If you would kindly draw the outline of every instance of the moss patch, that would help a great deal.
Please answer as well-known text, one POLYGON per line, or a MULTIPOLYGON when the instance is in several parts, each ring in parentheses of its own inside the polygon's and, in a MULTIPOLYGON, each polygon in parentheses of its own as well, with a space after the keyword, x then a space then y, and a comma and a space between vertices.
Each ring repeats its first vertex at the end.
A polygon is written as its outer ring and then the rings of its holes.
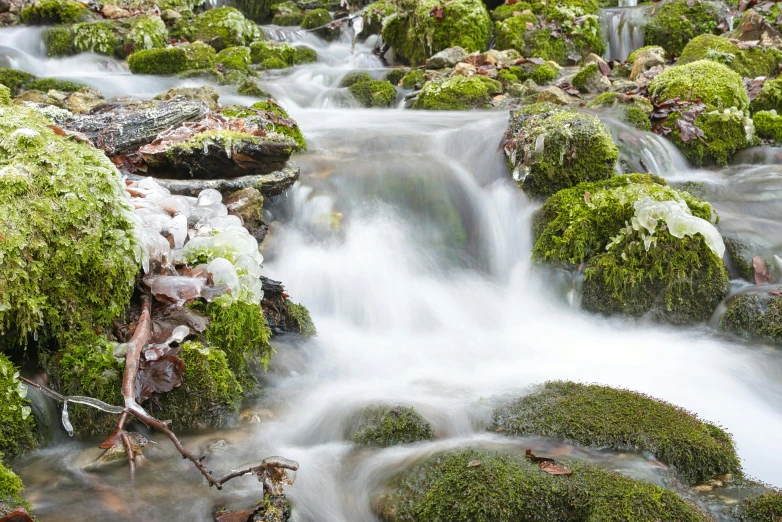
POLYGON ((248 71, 251 61, 251 55, 249 47, 239 46, 227 48, 219 52, 216 56, 216 63, 221 64, 224 70, 233 70, 248 71))
POLYGON ((0 105, 8 105, 11 100, 11 92, 9 88, 4 85, 0 84, 0 105))
POLYGON ((353 83, 348 87, 350 94, 363 106, 369 108, 388 108, 396 101, 397 91, 395 87, 387 81, 383 80, 366 80, 353 83))
POLYGON ((249 19, 259 23, 265 21, 270 15, 273 2, 272 0, 237 0, 235 4, 238 9, 249 19))
POLYGON ((68 56, 74 53, 73 44, 73 37, 69 29, 62 27, 54 27, 46 30, 43 34, 43 39, 47 52, 47 56, 53 57, 68 56))
POLYGON ((618 157, 618 150, 605 126, 596 117, 571 110, 564 110, 545 104, 534 104, 512 113, 509 127, 505 137, 507 141, 506 150, 509 168, 521 188, 531 197, 543 197, 585 181, 606 179, 614 174, 614 166, 618 157))
POLYGON ((612 522, 708 522, 711 518, 672 492, 652 484, 639 482, 585 463, 567 462, 574 475, 568 477, 555 477, 541 471, 537 465, 519 456, 494 454, 468 450, 439 456, 402 474, 392 482, 393 492, 379 499, 378 512, 384 521, 427 521, 506 522, 533 519, 540 522, 574 522, 589 521, 612 522))
POLYGON ((531 63, 527 63, 519 66, 512 66, 499 72, 502 74, 504 73, 507 80, 515 80, 523 82, 528 80, 532 80, 539 85, 543 85, 548 83, 555 79, 559 76, 559 70, 554 66, 548 63, 540 65, 536 65, 531 63))
POLYGON ((247 20, 239 10, 231 7, 221 7, 208 10, 198 16, 184 31, 184 36, 191 40, 201 40, 219 48, 248 45, 257 40, 262 38, 262 33, 260 29, 254 22, 247 20))
POLYGON ((491 95, 502 91, 502 86, 497 82, 481 76, 468 77, 454 77, 439 81, 426 82, 412 106, 413 109, 434 110, 466 110, 483 107, 491 101, 491 95))
POLYGON ((46 25, 62 23, 71 23, 76 22, 89 16, 89 12, 85 6, 74 0, 37 0, 33 4, 22 9, 21 14, 22 21, 26 24, 35 25, 46 25))
POLYGON ((741 468, 731 436, 719 427, 701 420, 685 410, 639 393, 597 385, 586 385, 562 381, 547 383, 532 393, 494 412, 494 428, 516 435, 533 435, 563 438, 581 445, 623 449, 634 448, 649 451, 659 460, 676 468, 683 478, 690 483, 699 483, 719 475, 729 473, 740 476, 741 468))
POLYGON ((41 78, 33 81, 25 85, 25 90, 37 90, 47 92, 50 90, 55 90, 63 92, 75 92, 87 86, 81 83, 69 80, 65 80, 54 78, 41 78))
POLYGON ((401 80, 403 88, 408 89, 414 89, 418 85, 423 86, 424 83, 426 83, 427 79, 424 72, 420 70, 413 70, 404 76, 401 80))
POLYGON ((27 398, 27 386, 18 379, 18 369, 0 352, 0 454, 4 453, 12 457, 20 454, 27 450, 34 448, 37 444, 35 432, 35 424, 27 398))
POLYGON ((720 328, 745 337, 766 340, 777 343, 782 343, 782 297, 768 294, 743 294, 736 296, 729 300, 727 310, 720 321, 720 328))
POLYGON ((686 44, 698 35, 716 33, 719 20, 719 15, 716 8, 708 2, 694 2, 690 8, 687 0, 671 0, 655 10, 644 30, 644 40, 647 45, 664 47, 670 54, 677 55, 681 54, 686 44))
POLYGON ((782 493, 776 492, 757 496, 747 499, 737 508, 735 513, 736 517, 739 522, 777 522, 782 520, 782 493))
POLYGON ((758 112, 753 115, 753 120, 758 137, 771 140, 782 141, 782 118, 777 113, 775 109, 771 111, 762 111, 758 112))
POLYGON ((285 43, 265 42, 255 42, 250 46, 251 58, 252 63, 258 65, 264 69, 279 69, 301 64, 310 63, 317 61, 317 54, 313 49, 303 46, 297 48, 285 43))
POLYGON ((300 304, 296 304, 287 299, 285 303, 286 312, 288 317, 292 322, 295 329, 299 334, 305 337, 311 337, 317 333, 316 328, 312 320, 309 312, 307 308, 300 304))
POLYGON ((767 110, 775 110, 779 113, 782 113, 782 76, 772 80, 766 80, 763 84, 760 92, 756 98, 751 103, 751 113, 767 110))
POLYGON ((676 65, 682 65, 704 59, 710 60, 725 64, 732 70, 744 77, 773 76, 778 72, 779 56, 778 51, 761 47, 757 47, 750 49, 741 49, 726 38, 709 34, 698 36, 691 40, 685 47, 676 65))
POLYGON ((170 75, 182 73, 189 71, 213 71, 217 55, 212 47, 199 42, 188 45, 158 49, 152 49, 135 52, 128 57, 128 64, 131 71, 135 74, 170 75))
POLYGON ((676 120, 682 116, 677 112, 670 114, 665 124, 674 130, 667 137, 681 150, 691 163, 697 166, 722 165, 727 165, 730 159, 736 152, 753 144, 753 123, 741 112, 734 108, 722 110, 716 110, 700 114, 695 120, 694 124, 704 132, 702 140, 692 140, 686 143, 680 139, 680 133, 675 124, 676 120))
POLYGON ((122 56, 122 45, 121 41, 115 34, 116 29, 115 24, 109 21, 97 21, 77 24, 71 26, 72 44, 73 49, 76 53, 89 52, 93 52, 113 56, 122 56))
POLYGON ((410 443, 432 439, 434 434, 429 423, 411 407, 396 407, 392 408, 373 406, 367 408, 362 412, 358 428, 353 436, 354 441, 358 444, 366 445, 387 446, 410 443))
POLYGON ((124 39, 125 47, 135 51, 140 50, 165 47, 168 34, 165 23, 159 16, 149 15, 136 16, 129 21, 129 31, 124 39))
POLYGON ((28 512, 32 513, 32 508, 31 504, 21 497, 24 487, 21 479, 11 470, 3 465, 2 459, 4 454, 0 453, 0 517, 4 517, 9 513, 20 507, 25 508, 28 512))
POLYGON ((683 65, 669 68, 654 78, 649 86, 649 93, 654 97, 662 101, 669 100, 678 97, 683 100, 701 100, 711 110, 735 107, 742 111, 748 110, 749 100, 740 75, 733 71, 723 64, 708 60, 700 60, 683 65))
POLYGON ((647 131, 651 130, 651 123, 650 116, 653 110, 651 102, 645 97, 638 95, 631 96, 629 100, 624 96, 620 96, 619 93, 610 92, 608 93, 603 93, 587 104, 588 107, 611 107, 619 112, 621 120, 637 129, 647 131))
POLYGON ((4 85, 9 88, 13 96, 23 89, 22 87, 37 78, 33 75, 26 72, 7 68, 0 68, 0 84, 4 85))

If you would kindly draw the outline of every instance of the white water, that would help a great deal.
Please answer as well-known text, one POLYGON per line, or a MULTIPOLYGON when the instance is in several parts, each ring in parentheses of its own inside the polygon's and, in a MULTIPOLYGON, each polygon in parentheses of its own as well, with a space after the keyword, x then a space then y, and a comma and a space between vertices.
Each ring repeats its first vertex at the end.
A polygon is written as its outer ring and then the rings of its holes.
POLYGON ((644 45, 644 36, 643 25, 647 10, 646 6, 637 7, 637 0, 620 0, 619 8, 605 8, 600 10, 600 23, 607 43, 605 57, 606 59, 624 61, 631 53, 644 45))
MULTIPOLYGON (((778 485, 782 484, 782 458, 778 449, 782 420, 782 353, 776 349, 726 340, 704 327, 678 328, 593 316, 564 304, 570 282, 530 265, 530 217, 535 208, 509 179, 498 146, 508 117, 502 112, 434 113, 397 110, 361 110, 340 108, 339 78, 351 69, 378 69, 366 46, 351 56, 348 44, 325 44, 308 35, 308 43, 317 43, 323 62, 270 77, 267 86, 297 119, 308 139, 310 152, 296 159, 303 171, 300 183, 269 207, 274 229, 264 245, 265 275, 283 281, 291 296, 311 310, 320 335, 298 347, 280 343, 260 407, 273 418, 248 431, 215 434, 237 444, 209 463, 217 468, 279 454, 301 463, 296 484, 287 490, 299 521, 371 521, 371 499, 387 476, 410 460, 447 447, 481 446, 517 450, 542 447, 548 442, 486 435, 482 429, 495 399, 522 394, 528 385, 551 379, 566 379, 628 387, 676 403, 733 432, 747 473, 778 485), (357 449, 344 438, 349 415, 365 405, 379 401, 412 405, 432 422, 438 442, 388 449, 357 449), (450 231, 454 212, 464 229, 458 242, 450 231), (447 221, 431 209, 441 205, 452 210, 447 221), (336 212, 342 213, 341 227, 332 230, 336 212)), ((150 452, 151 465, 140 469, 133 501, 138 508, 112 511, 111 520, 140 520, 164 513, 169 520, 207 520, 210 507, 257 500, 259 484, 251 478, 231 484, 222 495, 200 484, 200 478, 161 441, 161 448, 150 452)), ((97 504, 114 505, 127 489, 125 470, 88 475, 78 469, 72 445, 34 453, 20 469, 43 520, 107 516, 97 504)), ((180 81, 114 73, 115 62, 94 55, 55 61, 41 58, 37 29, 0 30, 0 40, 25 70, 82 79, 112 95, 150 96, 180 81)), ((669 177, 706 176, 684 169, 675 155, 662 163, 659 143, 635 148, 669 177)), ((660 481, 639 456, 631 472, 660 481)), ((203 435, 185 442, 192 448, 205 441, 203 435)), ((222 102, 250 100, 235 96, 222 98, 222 102)), ((779 223, 779 213, 765 217, 779 223)))

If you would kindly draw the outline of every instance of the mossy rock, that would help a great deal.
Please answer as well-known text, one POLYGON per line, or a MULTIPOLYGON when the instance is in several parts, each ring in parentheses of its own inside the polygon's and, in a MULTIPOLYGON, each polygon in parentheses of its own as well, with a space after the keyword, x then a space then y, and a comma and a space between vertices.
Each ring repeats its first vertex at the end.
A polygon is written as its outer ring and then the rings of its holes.
POLYGON ((727 309, 720 321, 720 329, 752 339, 758 339, 772 342, 777 344, 782 343, 782 297, 765 293, 748 293, 734 296, 728 300, 727 309))
POLYGON ((2 460, 4 455, 0 452, 0 518, 4 517, 18 508, 23 508, 32 514, 32 505, 21 496, 24 489, 22 481, 12 470, 4 466, 2 460))
POLYGON ((427 78, 424 71, 418 70, 413 70, 404 76, 401 80, 403 88, 408 89, 413 89, 417 86, 422 86, 427 82, 427 78))
POLYGON ((582 92, 589 92, 588 87, 590 78, 602 75, 598 63, 592 62, 581 68, 573 77, 571 81, 571 84, 582 92))
POLYGON ((506 136, 508 144, 505 148, 510 171, 523 190, 532 197, 545 197, 585 181, 595 181, 611 177, 615 172, 614 168, 618 155, 618 150, 605 126, 595 117, 572 110, 559 108, 546 104, 534 104, 513 112, 506 136))
POLYGON ((235 3, 236 7, 248 18, 253 21, 260 23, 265 21, 270 16, 273 2, 272 0, 237 0, 235 3))
POLYGON ((317 61, 317 53, 311 48, 304 46, 300 46, 294 47, 286 43, 280 43, 259 41, 254 43, 250 46, 251 58, 251 62, 263 69, 280 69, 296 65, 310 63, 317 61))
POLYGON ((426 82, 414 102, 412 108, 426 110, 467 110, 486 106, 491 100, 491 96, 502 92, 503 88, 500 82, 481 76, 472 77, 454 77, 439 81, 426 82))
POLYGON ((89 18, 89 10, 82 4, 74 0, 37 0, 31 5, 23 8, 21 12, 21 18, 23 23, 31 25, 47 25, 63 23, 72 23, 89 18))
POLYGON ((755 113, 752 118, 754 123, 756 133, 760 138, 782 142, 782 118, 778 115, 776 110, 770 111, 760 111, 755 113))
POLYGON ((217 49, 233 46, 240 46, 249 45, 253 42, 263 37, 262 31, 255 23, 249 20, 238 10, 232 7, 220 7, 208 10, 197 16, 193 22, 188 25, 183 34, 191 41, 198 40, 208 43, 217 49))
POLYGON ((131 71, 135 74, 168 75, 181 74, 187 71, 210 71, 214 68, 216 61, 216 53, 213 48, 200 42, 181 46, 144 50, 133 53, 128 58, 128 64, 131 71))
POLYGON ((25 85, 37 78, 33 75, 26 72, 8 68, 0 68, 0 83, 10 89, 12 96, 20 92, 25 85))
POLYGON ((434 434, 430 425, 414 408, 397 406, 392 408, 376 406, 371 406, 362 411, 357 428, 352 438, 357 444, 379 446, 389 446, 399 444, 407 444, 432 439, 434 434))
POLYGON ((534 56, 563 65, 568 64, 573 55, 584 57, 591 53, 602 55, 605 51, 605 44, 602 37, 602 31, 597 15, 585 15, 581 20, 581 25, 568 36, 554 36, 551 29, 538 25, 538 19, 533 13, 509 18, 496 24, 497 33, 496 48, 500 50, 514 49, 524 56, 534 56), (527 23, 535 25, 532 29, 528 29, 527 23))
POLYGON ((346 88, 358 83, 363 82, 373 81, 372 76, 367 73, 363 71, 353 71, 346 74, 340 81, 338 87, 342 88, 346 88))
POLYGON ((646 45, 630 53, 626 61, 626 62, 630 64, 634 64, 635 58, 638 54, 644 51, 651 50, 657 50, 662 56, 666 56, 666 52, 663 47, 656 45, 646 45))
POLYGON ((513 66, 499 71, 497 79, 504 83, 517 82, 524 82, 528 80, 532 80, 538 85, 544 85, 559 77, 559 71, 554 65, 547 63, 541 65, 537 65, 532 63, 527 63, 517 66, 513 66))
POLYGON ((43 34, 43 41, 47 52, 47 56, 52 57, 59 57, 72 55, 74 53, 73 44, 73 37, 69 29, 65 27, 54 27, 46 30, 43 34))
POLYGON ((53 90, 64 92, 76 92, 83 88, 87 87, 86 85, 75 81, 52 78, 42 78, 31 81, 24 86, 24 90, 36 90, 46 92, 53 90))
POLYGON ((630 125, 640 130, 647 131, 651 131, 651 122, 650 117, 653 110, 653 106, 649 100, 643 96, 637 95, 628 96, 613 92, 603 93, 587 104, 588 107, 609 107, 618 111, 621 120, 630 125))
POLYGON ((0 406, 0 455, 4 453, 9 456, 13 457, 37 446, 37 441, 35 433, 35 422, 31 412, 31 408, 27 399, 27 386, 18 377, 18 369, 0 352, 0 406))
POLYGON ((683 100, 701 100, 709 110, 730 108, 735 107, 741 111, 747 110, 749 106, 749 100, 740 75, 733 71, 723 64, 708 60, 701 60, 680 66, 670 67, 658 75, 649 84, 649 94, 660 101, 665 101, 678 97, 683 100))
POLYGON ((317 29, 316 33, 323 38, 327 40, 333 40, 340 37, 340 28, 328 28, 322 27, 332 21, 332 17, 328 10, 324 8, 318 8, 307 13, 303 18, 301 24, 302 29, 308 30, 317 29))
POLYGON ((151 15, 142 15, 130 19, 128 23, 129 25, 129 32, 124 38, 125 49, 129 48, 133 51, 158 48, 162 48, 166 46, 166 40, 168 36, 168 32, 165 24, 159 16, 151 15))
POLYGON ((392 85, 397 86, 407 74, 406 70, 403 68, 394 68, 387 73, 385 77, 386 81, 390 82, 392 85))
POLYGON ((292 328, 300 335, 304 337, 310 337, 316 335, 317 331, 313 321, 312 321, 309 310, 303 305, 294 303, 287 298, 285 301, 285 313, 292 324, 292 328))
POLYGON ((734 513, 738 522, 779 522, 782 518, 782 492, 774 492, 748 498, 737 507, 734 513))
POLYGON ((62 339, 71 331, 105 325, 123 313, 130 299, 141 260, 140 233, 130 202, 117 169, 103 153, 89 145, 58 136, 50 127, 51 121, 24 105, 5 107, 0 116, 0 173, 0 224, 4 237, 0 247, 0 329, 23 342, 35 331, 62 339))
POLYGON ((720 18, 718 8, 712 3, 706 1, 702 2, 693 2, 691 6, 689 0, 670 0, 663 5, 655 9, 644 29, 644 41, 646 45, 664 47, 671 55, 680 55, 689 41, 699 35, 716 33, 720 18))
POLYGON ((709 522, 710 517, 671 491, 649 483, 639 482, 586 463, 571 461, 564 463, 574 473, 569 477, 557 477, 541 471, 538 465, 521 456, 487 453, 470 449, 437 456, 402 473, 390 483, 390 492, 378 499, 376 511, 384 522, 420 521, 509 522, 533 520, 540 522, 649 522, 709 522))
POLYGON ((383 80, 364 80, 350 85, 348 89, 353 98, 360 103, 363 107, 372 108, 390 108, 396 99, 397 91, 395 87, 387 81, 383 80))
MULTIPOLYGON (((750 107, 752 114, 761 111, 766 111, 775 110, 779 113, 782 113, 782 76, 772 79, 768 79, 764 82, 758 95, 751 103, 750 107)), ((0 82, 3 80, 0 76, 0 82)))
POLYGON ((224 49, 217 54, 215 59, 216 63, 221 64, 224 70, 228 71, 232 70, 249 71, 251 60, 251 55, 249 47, 241 46, 236 46, 224 49))
POLYGON ((113 22, 107 21, 94 21, 75 24, 69 28, 72 36, 72 48, 75 53, 93 52, 106 55, 119 57, 123 55, 122 41, 118 37, 116 33, 116 26, 113 22))
POLYGON ((734 154, 740 150, 753 145, 754 141, 751 129, 748 133, 747 127, 752 128, 752 121, 741 112, 734 108, 720 110, 716 110, 700 114, 693 123, 704 132, 703 138, 685 142, 680 139, 680 132, 676 126, 676 120, 680 118, 681 114, 677 112, 671 113, 665 124, 672 130, 667 137, 679 148, 692 164, 698 166, 727 165, 734 154))
POLYGON ((493 429, 520 436, 541 436, 561 438, 583 446, 604 447, 618 450, 637 449, 648 451, 661 461, 675 468, 688 483, 696 484, 723 474, 741 475, 741 467, 731 435, 717 426, 703 421, 693 414, 667 403, 636 392, 597 385, 587 385, 563 381, 554 381, 545 384, 526 396, 494 412, 493 429))
POLYGON ((396 8, 394 3, 383 0, 378 0, 367 5, 363 12, 365 26, 360 36, 376 35, 380 35, 382 31, 384 21, 396 12, 396 8))
POLYGON ((301 12, 294 13, 290 13, 276 14, 272 20, 272 24, 282 26, 300 26, 302 23, 305 15, 301 12))
POLYGON ((707 34, 695 37, 685 47, 676 65, 682 65, 704 59, 710 60, 725 64, 732 70, 744 77, 754 78, 760 76, 774 76, 778 71, 780 53, 772 48, 757 47, 749 49, 741 49, 726 38, 707 34))
POLYGON ((11 101, 11 92, 9 88, 2 84, 0 84, 0 105, 8 105, 11 101))
POLYGON ((445 49, 458 46, 470 52, 485 50, 492 33, 491 21, 482 0, 454 0, 441 5, 438 0, 405 0, 400 3, 400 11, 389 19, 382 30, 383 39, 395 50, 397 56, 414 65, 420 65, 429 57, 445 49), (439 6, 443 7, 442 22, 430 15, 430 11, 439 6))

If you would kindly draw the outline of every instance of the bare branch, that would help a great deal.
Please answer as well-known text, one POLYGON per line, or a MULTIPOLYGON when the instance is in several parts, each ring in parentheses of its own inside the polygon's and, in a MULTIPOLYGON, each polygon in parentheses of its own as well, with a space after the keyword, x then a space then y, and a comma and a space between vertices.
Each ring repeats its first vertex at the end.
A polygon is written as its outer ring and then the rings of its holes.
POLYGON ((123 376, 122 391, 126 409, 132 412, 139 410, 143 413, 143 409, 137 404, 135 387, 136 379, 138 373, 140 356, 144 347, 148 342, 151 337, 151 298, 148 292, 141 295, 141 311, 136 328, 133 335, 128 343, 128 350, 126 356, 126 363, 123 376))

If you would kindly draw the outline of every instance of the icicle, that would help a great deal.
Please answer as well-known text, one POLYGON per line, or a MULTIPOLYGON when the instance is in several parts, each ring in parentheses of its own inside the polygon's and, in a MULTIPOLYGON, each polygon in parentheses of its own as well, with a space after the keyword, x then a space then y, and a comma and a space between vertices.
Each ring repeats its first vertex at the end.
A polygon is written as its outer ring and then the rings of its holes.
POLYGON ((70 422, 67 407, 68 403, 66 400, 63 404, 62 414, 61 418, 63 426, 68 433, 70 437, 74 437, 74 432, 73 427, 70 422))

